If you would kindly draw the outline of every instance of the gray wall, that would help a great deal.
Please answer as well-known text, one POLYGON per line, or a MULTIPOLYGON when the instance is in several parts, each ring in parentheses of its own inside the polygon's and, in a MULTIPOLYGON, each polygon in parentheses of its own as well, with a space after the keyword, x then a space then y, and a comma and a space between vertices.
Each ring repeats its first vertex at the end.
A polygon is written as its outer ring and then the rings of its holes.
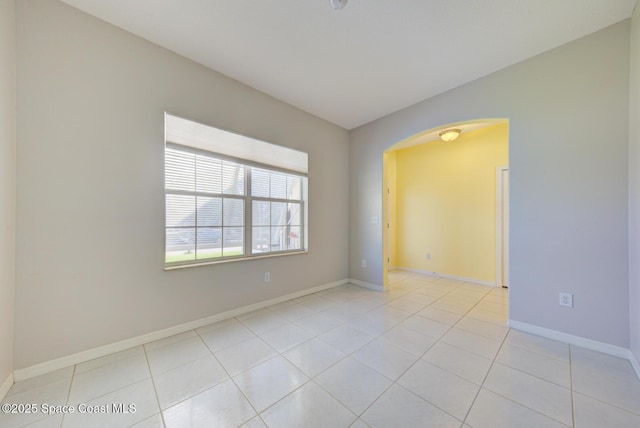
POLYGON ((635 356, 636 360, 640 362, 640 262, 640 203, 640 75, 640 9, 636 6, 632 20, 631 35, 630 99, 629 126, 630 131, 629 150, 629 281, 630 347, 635 356))
POLYGON ((16 87, 15 68, 16 64, 15 55, 15 0, 0 0, 0 202, 0 259, 0 386, 9 377, 13 369, 13 312, 14 290, 15 226, 15 117, 16 87))
POLYGON ((350 136, 350 190, 351 196, 350 277, 371 283, 382 284, 382 226, 371 224, 371 216, 382 216, 382 153, 389 146, 418 132, 452 122, 485 118, 509 118, 509 139, 511 196, 510 253, 510 319, 624 347, 629 347, 628 265, 628 159, 629 20, 613 26, 440 95, 351 131, 350 136), (559 291, 574 292, 574 308, 559 307, 559 291), (367 259, 367 269, 360 268, 360 259, 367 259))
POLYGON ((18 73, 17 232, 15 323, 15 369, 21 368, 293 292, 348 278, 348 132, 63 4, 47 0, 23 0, 17 6, 18 73), (164 243, 163 144, 163 111, 282 145, 309 152, 310 217, 310 254, 223 264, 163 272, 164 243), (271 272, 271 283, 267 288, 262 281, 265 270, 271 272))

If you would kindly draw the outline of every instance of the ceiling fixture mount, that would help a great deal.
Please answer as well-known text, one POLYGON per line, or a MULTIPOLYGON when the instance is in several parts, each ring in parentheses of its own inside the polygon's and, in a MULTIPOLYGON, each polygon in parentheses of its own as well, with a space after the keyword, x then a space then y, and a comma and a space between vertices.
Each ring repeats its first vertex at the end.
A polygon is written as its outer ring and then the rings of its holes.
POLYGON ((343 9, 346 5, 348 1, 349 0, 330 0, 330 3, 334 10, 339 10, 343 9))
POLYGON ((453 141, 458 138, 462 131, 462 129, 456 128, 450 128, 452 129, 448 129, 442 130, 439 134, 439 136, 442 141, 449 142, 453 141))

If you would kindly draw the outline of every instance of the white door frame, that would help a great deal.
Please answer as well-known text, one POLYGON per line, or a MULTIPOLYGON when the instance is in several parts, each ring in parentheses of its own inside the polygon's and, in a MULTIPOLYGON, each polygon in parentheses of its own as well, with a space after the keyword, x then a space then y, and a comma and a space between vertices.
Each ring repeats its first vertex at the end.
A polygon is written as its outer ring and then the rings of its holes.
MULTIPOLYGON (((509 227, 508 223, 509 219, 508 213, 509 207, 509 197, 508 192, 505 196, 505 172, 508 180, 509 167, 505 166, 501 166, 496 168, 496 286, 508 286, 508 274, 504 275, 503 261, 506 257, 507 263, 507 270, 508 268, 509 244, 509 227), (507 211, 505 216, 503 213, 503 208, 507 211)), ((507 182, 506 187, 507 193, 509 188, 507 182)))

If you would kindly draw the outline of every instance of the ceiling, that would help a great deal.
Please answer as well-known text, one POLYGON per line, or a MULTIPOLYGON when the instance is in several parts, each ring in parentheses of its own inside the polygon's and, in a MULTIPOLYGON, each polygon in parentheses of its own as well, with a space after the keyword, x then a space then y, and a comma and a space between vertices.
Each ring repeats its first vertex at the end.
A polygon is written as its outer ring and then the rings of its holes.
POLYGON ((61 0, 66 3, 337 125, 351 129, 588 34, 630 17, 637 0, 350 0, 344 10, 334 11, 327 0, 61 0))
POLYGON ((400 150, 412 147, 416 145, 428 143, 436 141, 440 141, 439 133, 446 129, 459 129, 463 134, 480 129, 498 125, 499 124, 508 124, 507 119, 485 119, 483 120, 478 120, 445 124, 445 127, 431 129, 411 136, 406 139, 399 142, 390 147, 388 151, 400 150))

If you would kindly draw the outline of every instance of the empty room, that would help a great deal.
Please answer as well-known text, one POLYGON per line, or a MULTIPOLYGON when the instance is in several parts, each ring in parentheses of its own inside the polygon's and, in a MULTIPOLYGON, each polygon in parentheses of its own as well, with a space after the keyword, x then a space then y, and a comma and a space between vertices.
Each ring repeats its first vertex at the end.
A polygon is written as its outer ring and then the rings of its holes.
POLYGON ((636 0, 507 1, 269 0, 0 0, 0 427, 639 427, 640 419, 640 16, 636 0))

